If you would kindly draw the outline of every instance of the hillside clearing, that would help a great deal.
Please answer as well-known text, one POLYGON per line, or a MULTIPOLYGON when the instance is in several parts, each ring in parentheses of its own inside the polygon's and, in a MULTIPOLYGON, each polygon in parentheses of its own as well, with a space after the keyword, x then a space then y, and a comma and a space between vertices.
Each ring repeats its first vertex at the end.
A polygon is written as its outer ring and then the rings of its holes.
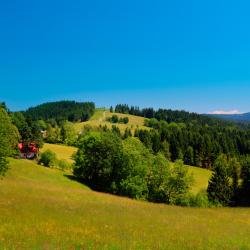
POLYGON ((44 152, 46 150, 50 150, 56 153, 58 159, 63 159, 69 162, 69 163, 73 163, 72 156, 75 152, 76 152, 77 148, 69 146, 54 144, 45 143, 42 149, 41 148, 41 152, 44 152))
POLYGON ((228 208, 207 209, 193 208, 186 208, 148 203, 96 192, 66 177, 63 172, 38 166, 33 162, 25 160, 15 160, 11 159, 10 170, 5 178, 0 181, 0 249, 250 249, 250 209, 228 208))
POLYGON ((96 128, 100 126, 100 125, 105 126, 105 125, 109 128, 110 128, 114 125, 118 127, 122 131, 120 132, 124 132, 126 128, 130 128, 133 133, 137 127, 138 128, 148 130, 149 128, 145 126, 144 127, 144 122, 145 118, 143 117, 136 116, 127 114, 113 113, 104 109, 97 109, 95 113, 91 118, 90 120, 85 122, 77 123, 74 124, 75 128, 78 133, 87 125, 96 128), (128 124, 112 123, 105 120, 113 115, 117 115, 120 118, 126 117, 130 118, 128 124))

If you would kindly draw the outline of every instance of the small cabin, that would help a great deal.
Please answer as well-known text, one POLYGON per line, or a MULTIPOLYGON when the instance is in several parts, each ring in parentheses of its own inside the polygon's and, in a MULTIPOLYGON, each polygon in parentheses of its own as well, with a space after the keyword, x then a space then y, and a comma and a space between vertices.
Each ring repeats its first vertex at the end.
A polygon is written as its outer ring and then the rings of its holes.
POLYGON ((36 143, 31 143, 27 145, 23 144, 25 143, 20 143, 19 142, 18 147, 20 154, 20 158, 27 159, 33 159, 37 158, 39 152, 39 148, 34 144, 36 143))

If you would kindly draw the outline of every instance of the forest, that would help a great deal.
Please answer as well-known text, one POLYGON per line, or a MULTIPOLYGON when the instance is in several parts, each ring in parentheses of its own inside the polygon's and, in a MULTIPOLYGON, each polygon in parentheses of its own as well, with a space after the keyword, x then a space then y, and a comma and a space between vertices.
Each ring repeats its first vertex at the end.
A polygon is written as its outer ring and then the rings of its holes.
POLYGON ((24 113, 26 117, 28 116, 32 118, 34 120, 48 120, 50 119, 58 121, 56 122, 67 120, 72 122, 81 121, 86 121, 94 114, 95 108, 95 104, 92 102, 86 102, 64 101, 59 101, 57 102, 50 102, 39 105, 35 107, 30 108, 26 111, 24 113))

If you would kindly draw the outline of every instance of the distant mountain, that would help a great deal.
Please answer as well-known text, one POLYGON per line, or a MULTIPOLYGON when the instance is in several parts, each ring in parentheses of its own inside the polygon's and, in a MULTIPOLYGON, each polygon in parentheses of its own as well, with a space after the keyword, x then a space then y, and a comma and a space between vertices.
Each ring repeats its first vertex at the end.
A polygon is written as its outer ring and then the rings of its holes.
POLYGON ((233 121, 239 122, 243 122, 250 123, 250 111, 249 113, 239 114, 226 115, 224 114, 213 114, 208 116, 211 116, 222 119, 233 121))

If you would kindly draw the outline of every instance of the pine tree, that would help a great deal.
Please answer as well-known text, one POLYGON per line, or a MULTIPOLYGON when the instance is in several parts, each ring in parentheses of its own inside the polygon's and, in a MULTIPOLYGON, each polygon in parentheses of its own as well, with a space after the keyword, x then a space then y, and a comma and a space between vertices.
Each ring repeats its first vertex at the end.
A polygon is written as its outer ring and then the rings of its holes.
POLYGON ((208 194, 208 197, 210 201, 216 204, 220 204, 225 206, 230 204, 232 197, 233 193, 232 192, 232 188, 230 184, 229 164, 225 155, 220 155, 215 162, 214 167, 214 171, 212 177, 210 178, 207 190, 208 194))

